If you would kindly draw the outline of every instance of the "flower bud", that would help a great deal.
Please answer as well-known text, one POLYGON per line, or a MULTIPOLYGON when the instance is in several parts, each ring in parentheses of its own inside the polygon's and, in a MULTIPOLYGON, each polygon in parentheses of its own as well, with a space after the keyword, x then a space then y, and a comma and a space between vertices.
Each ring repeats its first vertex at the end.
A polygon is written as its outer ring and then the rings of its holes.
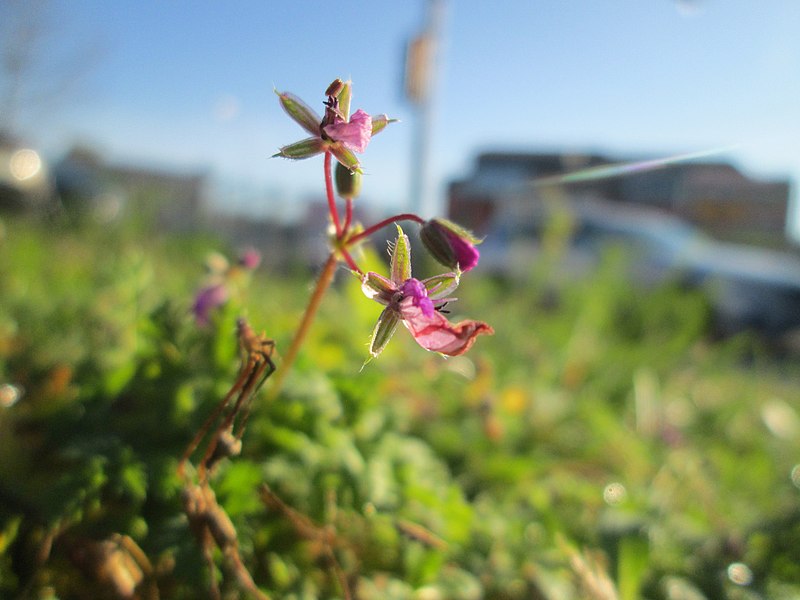
POLYGON ((335 180, 337 192, 342 198, 354 199, 360 195, 362 180, 362 176, 360 172, 351 170, 344 166, 338 161, 335 170, 335 180))
POLYGON ((345 83, 341 79, 337 78, 330 84, 326 90, 325 95, 328 96, 338 97, 340 93, 345 87, 345 83))
POLYGON ((423 243, 426 248, 438 262, 452 269, 457 269, 463 272, 469 271, 477 265, 479 258, 479 252, 475 246, 481 242, 471 232, 448 220, 438 218, 425 222, 420 231, 420 236, 423 243))

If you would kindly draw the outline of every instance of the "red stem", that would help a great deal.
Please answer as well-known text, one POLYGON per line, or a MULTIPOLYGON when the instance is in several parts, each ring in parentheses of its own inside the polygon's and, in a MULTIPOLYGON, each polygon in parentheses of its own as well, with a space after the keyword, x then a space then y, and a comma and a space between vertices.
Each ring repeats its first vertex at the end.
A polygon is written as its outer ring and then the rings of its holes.
POLYGON ((346 203, 345 208, 345 220, 342 229, 343 235, 347 232, 351 226, 353 214, 353 199, 350 197, 345 198, 346 203))
POLYGON ((342 235, 342 231, 338 211, 335 200, 331 170, 331 152, 326 150, 324 157, 324 168, 326 191, 329 211, 335 230, 336 236, 338 239, 342 235))
POLYGON ((416 222, 421 225, 425 223, 425 220, 415 214, 409 213, 402 213, 383 220, 367 228, 359 233, 348 239, 348 245, 350 245, 368 237, 389 224, 404 220, 416 222))
POLYGON ((363 275, 363 271, 359 268, 355 261, 345 247, 340 247, 339 251, 350 269, 353 271, 363 275))
MULTIPOLYGON (((352 223, 353 211, 353 200, 350 196, 345 199, 345 218, 340 239, 344 239, 346 237, 352 223)), ((345 244, 341 244, 339 248, 343 258, 350 268, 352 270, 362 275, 363 273, 354 260, 348 251, 345 244)))

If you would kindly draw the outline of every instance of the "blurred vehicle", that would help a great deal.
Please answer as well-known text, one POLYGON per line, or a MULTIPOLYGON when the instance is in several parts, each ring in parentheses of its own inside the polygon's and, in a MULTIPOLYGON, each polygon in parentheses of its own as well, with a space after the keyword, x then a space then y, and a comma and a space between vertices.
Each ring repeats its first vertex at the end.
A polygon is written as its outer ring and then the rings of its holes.
POLYGON ((0 134, 0 212, 23 212, 50 211, 58 206, 51 176, 45 162, 37 151, 27 146, 12 136, 0 134))
POLYGON ((536 260, 542 259, 547 251, 547 227, 563 228, 563 248, 555 253, 559 272, 570 277, 578 277, 597 267, 604 255, 616 248, 625 254, 631 278, 642 285, 652 285, 674 280, 691 287, 705 289, 716 313, 717 325, 726 334, 750 328, 775 338, 800 328, 800 258, 791 253, 716 241, 679 219, 664 212, 595 199, 562 203, 545 211, 532 221, 498 221, 481 248, 481 269, 485 272, 516 277, 530 273, 536 260))

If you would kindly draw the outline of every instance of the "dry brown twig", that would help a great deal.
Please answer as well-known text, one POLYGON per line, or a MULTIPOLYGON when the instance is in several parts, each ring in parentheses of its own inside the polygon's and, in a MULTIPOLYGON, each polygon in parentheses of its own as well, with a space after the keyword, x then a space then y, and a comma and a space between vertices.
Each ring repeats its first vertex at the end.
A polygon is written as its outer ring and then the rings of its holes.
POLYGON ((206 481, 208 472, 219 459, 237 455, 241 449, 241 439, 248 418, 253 397, 264 382, 276 369, 272 359, 275 348, 274 340, 266 338, 265 334, 256 334, 244 319, 239 319, 237 326, 239 342, 242 352, 242 364, 236 381, 223 399, 205 421, 185 451, 178 468, 179 475, 185 479, 185 466, 213 426, 227 410, 227 412, 214 430, 202 458, 197 465, 198 478, 201 482, 206 481))
POLYGON ((242 364, 236 380, 229 391, 203 424, 185 450, 178 467, 178 473, 185 483, 182 495, 183 505, 191 528, 197 538, 210 573, 210 596, 216 600, 221 596, 215 573, 214 547, 222 554, 225 570, 235 577, 241 587, 260 600, 269 600, 268 596, 259 590, 240 556, 237 533, 229 516, 216 500, 216 496, 208 481, 209 473, 221 459, 238 455, 241 450, 241 440, 254 396, 264 382, 276 370, 272 358, 275 347, 274 342, 262 334, 256 334, 244 320, 240 319, 238 323, 238 338, 242 353, 242 364), (185 469, 191 462, 191 457, 211 431, 201 459, 195 467, 198 483, 194 482, 185 469))

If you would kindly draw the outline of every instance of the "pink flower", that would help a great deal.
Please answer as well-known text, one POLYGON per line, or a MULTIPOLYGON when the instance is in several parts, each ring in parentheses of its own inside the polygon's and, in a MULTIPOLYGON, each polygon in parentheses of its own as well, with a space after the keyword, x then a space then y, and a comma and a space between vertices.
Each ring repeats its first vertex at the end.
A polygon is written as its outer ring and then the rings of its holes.
POLYGON ((420 307, 412 306, 403 306, 401 301, 400 312, 403 323, 410 332, 418 344, 427 350, 450 356, 457 356, 466 352, 472 345, 479 334, 492 334, 493 330, 489 325, 483 322, 472 320, 465 320, 455 324, 451 324, 440 311, 435 311, 430 315, 425 315, 420 307))
POLYGON ((278 93, 281 105, 289 116, 312 136, 281 148, 274 156, 292 159, 304 159, 325 152, 331 152, 342 165, 352 172, 361 172, 360 163, 355 154, 364 152, 371 138, 395 120, 383 115, 371 116, 360 108, 350 117, 351 84, 337 79, 328 88, 325 114, 322 118, 299 98, 288 92, 278 93))
POLYGON ((362 279, 362 289, 367 296, 386 306, 380 316, 373 332, 370 347, 370 356, 378 356, 394 333, 398 322, 402 322, 420 346, 427 350, 450 356, 456 356, 464 353, 471 347, 478 335, 493 333, 493 329, 484 322, 467 320, 454 324, 450 323, 441 311, 444 305, 455 300, 447 296, 458 286, 460 276, 456 273, 447 273, 421 280, 411 277, 410 260, 410 245, 407 237, 398 225, 398 236, 392 250, 391 279, 372 272, 366 273, 362 279))
POLYGON ((324 132, 333 140, 340 143, 346 148, 354 152, 363 153, 365 150, 372 136, 372 117, 360 108, 350 118, 348 122, 338 117, 334 123, 327 125, 323 128, 324 132))

